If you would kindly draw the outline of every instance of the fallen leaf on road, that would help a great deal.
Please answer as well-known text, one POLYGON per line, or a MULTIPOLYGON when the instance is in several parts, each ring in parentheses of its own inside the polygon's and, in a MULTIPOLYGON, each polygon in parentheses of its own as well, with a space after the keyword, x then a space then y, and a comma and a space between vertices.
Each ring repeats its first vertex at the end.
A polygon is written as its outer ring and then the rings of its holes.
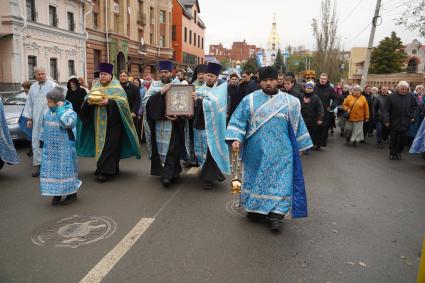
POLYGON ((359 266, 360 265, 364 267, 368 267, 366 266, 368 265, 363 262, 359 262, 359 266))
POLYGON ((338 233, 338 231, 334 229, 332 229, 333 234, 334 233, 338 233))
POLYGON ((401 256, 401 260, 402 259, 406 260, 407 259, 406 256, 401 256))
POLYGON ((332 223, 335 227, 337 224, 336 222, 332 222, 332 223))
POLYGON ((346 262, 346 264, 353 265, 354 267, 355 263, 353 262, 346 262))

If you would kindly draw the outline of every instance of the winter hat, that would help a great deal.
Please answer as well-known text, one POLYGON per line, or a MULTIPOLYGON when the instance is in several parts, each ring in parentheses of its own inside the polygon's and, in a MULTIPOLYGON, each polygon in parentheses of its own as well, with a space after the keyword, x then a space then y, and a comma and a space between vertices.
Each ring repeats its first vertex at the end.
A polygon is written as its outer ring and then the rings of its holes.
POLYGON ((222 66, 220 64, 213 62, 208 62, 207 66, 207 70, 206 73, 215 74, 213 75, 219 76, 222 66))
POLYGON ((314 88, 315 84, 313 81, 309 81, 305 84, 305 88, 314 88))
POLYGON ((64 101, 65 99, 65 93, 63 88, 58 86, 57 86, 47 93, 46 98, 57 102, 60 101, 64 101))
POLYGON ((159 61, 158 64, 159 71, 167 71, 171 72, 173 69, 173 63, 171 61, 165 60, 161 60, 163 61, 159 61))
POLYGON ((267 66, 259 69, 259 77, 260 81, 268 79, 272 79, 277 80, 278 76, 278 72, 277 68, 271 66, 267 66))

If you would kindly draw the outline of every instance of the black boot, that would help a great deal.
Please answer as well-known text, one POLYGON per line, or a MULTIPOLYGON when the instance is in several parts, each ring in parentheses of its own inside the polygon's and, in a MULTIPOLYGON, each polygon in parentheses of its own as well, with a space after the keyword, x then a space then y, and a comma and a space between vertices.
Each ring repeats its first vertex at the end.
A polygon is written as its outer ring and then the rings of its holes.
POLYGON ((107 181, 108 181, 108 177, 105 175, 101 173, 100 172, 97 176, 97 181, 101 183, 103 183, 107 181))
POLYGON ((77 193, 73 193, 75 194, 71 194, 67 196, 66 196, 65 200, 61 203, 64 205, 67 205, 72 203, 76 201, 77 199, 77 193))
POLYGON ((40 175, 40 167, 42 166, 38 165, 36 167, 35 165, 35 170, 32 174, 32 177, 39 177, 40 175))
POLYGON ((162 183, 165 188, 169 187, 172 183, 171 180, 170 180, 166 178, 165 177, 162 181, 162 183))
POLYGON ((277 233, 280 232, 283 224, 283 221, 284 215, 274 213, 270 212, 272 213, 269 213, 269 220, 270 228, 272 231, 277 233))
POLYGON ((267 215, 259 214, 260 213, 247 212, 247 213, 246 217, 251 221, 255 222, 259 222, 267 220, 267 215))
POLYGON ((52 205, 57 205, 61 203, 61 196, 54 196, 52 199, 52 205))

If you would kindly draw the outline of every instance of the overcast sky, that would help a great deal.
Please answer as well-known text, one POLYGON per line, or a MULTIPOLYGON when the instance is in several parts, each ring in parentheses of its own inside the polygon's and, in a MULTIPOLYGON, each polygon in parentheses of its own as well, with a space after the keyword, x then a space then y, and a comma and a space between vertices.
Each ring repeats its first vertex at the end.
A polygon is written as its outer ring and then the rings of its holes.
MULTIPOLYGON (((311 29, 312 18, 320 18, 320 0, 263 0, 259 1, 253 0, 199 0, 200 10, 200 16, 206 25, 206 42, 205 49, 208 53, 209 44, 217 44, 221 42, 226 48, 230 48, 233 41, 241 41, 245 38, 248 43, 265 48, 272 24, 273 14, 276 13, 277 26, 283 48, 288 45, 295 46, 303 45, 309 49, 313 49, 314 42, 311 29)), ((374 13, 376 0, 336 0, 338 20, 338 33, 345 51, 355 47, 367 47, 371 26, 371 20, 374 13)), ((425 39, 419 37, 418 33, 405 30, 402 26, 397 26, 393 19, 403 11, 403 4, 407 0, 382 0, 382 7, 380 15, 382 16, 382 24, 377 27, 374 45, 394 30, 401 38, 404 43, 409 43, 415 38, 425 43, 425 39)))

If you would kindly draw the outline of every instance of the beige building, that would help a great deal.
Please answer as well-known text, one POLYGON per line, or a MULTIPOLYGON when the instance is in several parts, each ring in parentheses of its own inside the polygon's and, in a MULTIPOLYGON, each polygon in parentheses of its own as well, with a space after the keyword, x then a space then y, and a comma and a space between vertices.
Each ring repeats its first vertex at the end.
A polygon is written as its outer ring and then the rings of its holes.
POLYGON ((363 70, 363 65, 366 58, 367 52, 367 48, 365 47, 353 47, 352 49, 351 47, 351 52, 349 60, 349 70, 348 77, 351 78, 355 75, 362 74, 363 70))
POLYGON ((166 0, 93 0, 93 5, 86 5, 88 10, 87 23, 87 31, 88 35, 87 46, 87 59, 88 79, 91 80, 97 70, 99 62, 107 61, 115 65, 115 73, 121 70, 126 70, 130 72, 132 76, 141 76, 156 72, 155 67, 159 59, 171 59, 173 55, 173 51, 171 47, 172 1, 166 0))
POLYGON ((84 24, 84 3, 89 1, 73 0, 2 0, 0 6, 0 89, 6 90, 17 89, 22 81, 34 78, 32 69, 36 66, 44 66, 49 76, 60 84, 65 84, 70 76, 75 75, 85 77, 85 54, 86 38, 84 24))

